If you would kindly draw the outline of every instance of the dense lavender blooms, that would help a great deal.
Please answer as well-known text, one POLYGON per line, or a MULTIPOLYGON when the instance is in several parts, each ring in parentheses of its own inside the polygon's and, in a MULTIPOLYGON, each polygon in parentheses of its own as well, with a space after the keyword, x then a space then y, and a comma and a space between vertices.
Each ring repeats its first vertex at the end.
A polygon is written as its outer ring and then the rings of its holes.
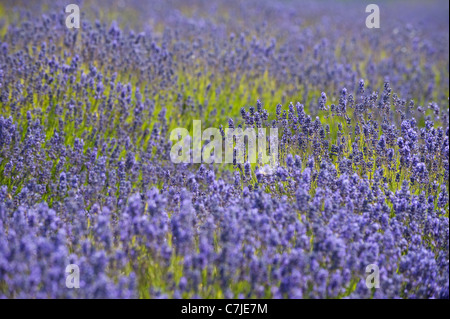
POLYGON ((7 0, 0 8, 0 298, 449 298, 449 87, 448 14, 441 7, 449 4, 385 5, 382 33, 364 27, 365 6, 356 1, 347 3, 252 1, 160 1, 150 4, 135 0, 122 7, 122 1, 84 3, 81 29, 66 29, 64 4, 57 1, 32 1, 26 8, 7 0), (273 169, 249 162, 229 164, 175 164, 170 161, 170 131, 176 127, 190 127, 192 119, 203 119, 203 127, 218 126, 224 139, 224 128, 279 128, 278 168, 273 169), (80 266, 80 289, 66 288, 66 266, 72 264, 80 266), (366 266, 376 264, 380 272, 380 288, 366 287, 366 266), (102 21, 94 14, 106 10, 102 21))

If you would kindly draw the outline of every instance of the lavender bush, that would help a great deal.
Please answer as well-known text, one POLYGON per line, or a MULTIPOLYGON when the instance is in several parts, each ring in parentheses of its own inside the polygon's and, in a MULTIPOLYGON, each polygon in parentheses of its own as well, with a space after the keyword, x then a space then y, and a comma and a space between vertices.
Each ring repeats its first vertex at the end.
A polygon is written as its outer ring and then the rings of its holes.
POLYGON ((176 0, 148 2, 79 1, 81 13, 81 29, 66 28, 65 1, 1 1, 0 15, 0 298, 449 298, 449 29, 448 2, 442 1, 380 3, 381 29, 365 28, 365 5, 361 2, 309 2, 176 0), (202 119, 204 127, 279 128, 278 168, 270 173, 256 164, 173 164, 170 159, 170 131, 176 127, 191 128, 192 119, 202 119), (66 288, 66 266, 76 264, 80 270, 80 289, 66 288), (367 288, 367 265, 379 267, 380 288, 367 288))

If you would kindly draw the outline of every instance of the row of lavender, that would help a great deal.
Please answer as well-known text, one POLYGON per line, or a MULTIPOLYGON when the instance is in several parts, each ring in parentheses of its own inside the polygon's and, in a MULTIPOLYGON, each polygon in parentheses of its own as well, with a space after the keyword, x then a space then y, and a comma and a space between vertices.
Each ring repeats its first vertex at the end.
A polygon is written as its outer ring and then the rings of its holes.
MULTIPOLYGON (((155 4, 156 16, 150 15, 154 28, 139 33, 121 28, 117 23, 91 22, 89 14, 97 10, 113 15, 116 6, 85 4, 81 30, 70 30, 65 27, 65 15, 57 3, 41 16, 36 15, 43 2, 28 12, 19 6, 2 8, 12 11, 0 40, 0 298, 175 298, 200 297, 217 298, 449 298, 449 256, 448 17, 432 5, 415 8, 390 8, 382 30, 362 30, 355 18, 364 13, 364 6, 343 7, 338 4, 303 4, 300 13, 297 4, 258 3, 232 1, 213 3, 168 1, 155 4), (277 127, 280 133, 279 166, 273 175, 252 164, 218 165, 173 164, 170 160, 170 129, 190 123, 194 119, 202 119, 206 126, 277 127), (66 266, 77 265, 80 270, 80 289, 66 287, 66 266), (375 264, 380 270, 380 288, 367 288, 366 266, 375 264), (335 10, 342 15, 327 15, 335 10)), ((129 5, 135 21, 143 21, 146 4, 134 0, 129 5)))

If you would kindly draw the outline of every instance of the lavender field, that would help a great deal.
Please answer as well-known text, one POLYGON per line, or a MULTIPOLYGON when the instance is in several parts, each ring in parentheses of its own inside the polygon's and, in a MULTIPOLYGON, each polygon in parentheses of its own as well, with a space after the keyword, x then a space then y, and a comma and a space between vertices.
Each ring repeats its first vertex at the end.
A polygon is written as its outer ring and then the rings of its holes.
MULTIPOLYGON (((449 298, 449 5, 447 1, 378 1, 381 28, 367 28, 366 1, 185 0, 153 1, 51 1, 0 0, 0 298, 242 298, 295 299, 354 298, 449 298), (176 127, 193 131, 193 120, 201 120, 203 129, 217 127, 225 140, 225 128, 278 128, 278 147, 268 152, 276 155, 277 165, 272 169, 251 161, 247 152, 242 163, 202 162, 174 163, 170 155, 174 142, 169 136, 176 127), (68 28, 65 7, 71 3, 80 6, 80 28, 68 28)), ((212 140, 201 143, 204 149, 212 140)))

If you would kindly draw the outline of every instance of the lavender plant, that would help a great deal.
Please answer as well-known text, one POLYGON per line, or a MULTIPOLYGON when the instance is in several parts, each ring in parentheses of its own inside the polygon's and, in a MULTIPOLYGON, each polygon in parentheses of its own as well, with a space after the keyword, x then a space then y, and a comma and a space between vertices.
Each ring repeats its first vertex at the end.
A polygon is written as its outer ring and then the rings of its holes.
POLYGON ((0 298, 449 298, 449 38, 447 2, 387 3, 382 8, 382 30, 364 28, 364 6, 358 2, 330 2, 222 1, 178 0, 149 2, 136 0, 127 2, 78 2, 82 13, 80 29, 67 29, 64 1, 2 1, 0 12, 0 298), (278 166, 273 172, 256 163, 213 164, 173 163, 170 159, 170 131, 176 127, 192 128, 192 119, 202 119, 204 127, 279 128, 278 166), (68 289, 66 266, 74 264, 80 268, 80 288, 68 289), (367 265, 378 266, 380 287, 367 288, 367 265))

